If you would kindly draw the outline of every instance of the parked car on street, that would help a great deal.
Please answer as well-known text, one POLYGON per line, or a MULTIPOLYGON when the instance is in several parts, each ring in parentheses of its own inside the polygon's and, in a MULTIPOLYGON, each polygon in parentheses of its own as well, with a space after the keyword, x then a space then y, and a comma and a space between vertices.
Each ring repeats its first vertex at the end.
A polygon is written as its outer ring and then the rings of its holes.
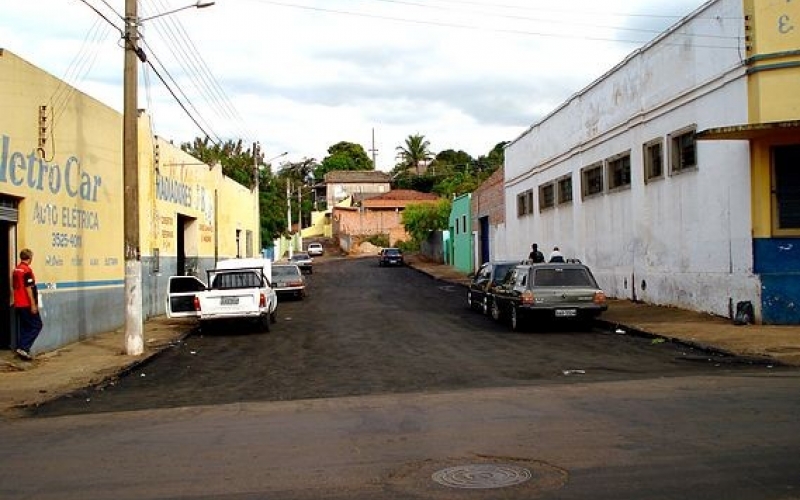
POLYGON ((290 263, 298 266, 303 273, 312 274, 313 272, 313 260, 308 253, 295 253, 289 260, 290 263))
POLYGON ((299 267, 293 264, 276 264, 272 266, 272 286, 279 297, 291 296, 302 299, 306 296, 306 286, 305 279, 299 267))
POLYGON ((508 274, 505 280, 495 288, 494 300, 491 306, 491 315, 497 321, 508 319, 513 330, 519 330, 534 319, 547 320, 572 320, 587 323, 607 309, 606 297, 587 266, 573 263, 550 263, 552 264, 517 265, 508 274))
POLYGON ((311 256, 322 256, 324 253, 324 249, 322 243, 310 243, 307 247, 307 253, 311 256))
POLYGON ((503 281, 509 271, 521 261, 493 261, 484 263, 474 275, 467 292, 467 301, 470 308, 479 310, 486 315, 490 314, 492 304, 494 299, 494 291, 497 285, 503 281))
POLYGON ((401 250, 397 248, 383 248, 379 253, 379 266, 387 266, 396 265, 400 266, 404 265, 404 259, 403 254, 401 250))

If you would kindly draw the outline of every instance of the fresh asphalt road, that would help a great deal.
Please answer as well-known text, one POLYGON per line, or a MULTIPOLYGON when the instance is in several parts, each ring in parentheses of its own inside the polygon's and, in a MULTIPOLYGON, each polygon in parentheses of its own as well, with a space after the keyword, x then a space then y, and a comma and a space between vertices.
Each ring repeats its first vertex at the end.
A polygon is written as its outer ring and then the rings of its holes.
POLYGON ((709 498, 783 500, 800 496, 800 423, 800 373, 794 370, 742 365, 722 359, 700 362, 702 355, 677 346, 600 332, 544 332, 516 334, 465 308, 463 289, 445 285, 409 269, 379 269, 372 260, 324 261, 310 279, 310 299, 281 305, 281 317, 271 333, 195 335, 146 366, 102 390, 86 391, 33 412, 40 417, 1 421, 0 498, 65 499, 418 499, 530 499, 709 498), (455 487, 525 479, 521 484, 488 490, 455 487), (586 374, 564 376, 564 369, 584 369, 586 374), (464 465, 479 473, 457 474, 464 465), (450 487, 435 481, 432 476, 449 480, 450 487))
POLYGON ((439 282, 413 269, 378 267, 376 258, 322 260, 308 280, 308 299, 280 301, 277 323, 269 334, 240 328, 194 335, 116 383, 76 393, 69 398, 32 410, 41 416, 229 403, 244 401, 271 401, 378 394, 520 386, 737 372, 744 370, 762 372, 775 370, 766 366, 752 366, 678 345, 601 331, 576 332, 558 325, 543 331, 517 333, 466 307, 466 290, 460 286, 439 282))

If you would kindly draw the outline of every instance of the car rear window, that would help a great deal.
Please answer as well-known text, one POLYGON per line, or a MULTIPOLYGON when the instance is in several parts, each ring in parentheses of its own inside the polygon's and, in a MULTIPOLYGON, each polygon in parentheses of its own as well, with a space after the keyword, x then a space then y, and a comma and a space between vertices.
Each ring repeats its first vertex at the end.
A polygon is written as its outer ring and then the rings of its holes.
POLYGON ((299 276, 299 269, 295 266, 274 266, 272 269, 273 276, 287 277, 294 276, 299 276))
POLYGON ((389 255, 396 256, 400 255, 402 253, 397 249, 385 249, 384 252, 385 255, 389 255))
POLYGON ((571 269, 551 268, 539 269, 534 270, 534 286, 575 287, 595 287, 597 286, 590 274, 586 270, 577 268, 571 269))
POLYGON ((262 285, 261 277, 254 272, 232 272, 217 274, 212 281, 212 288, 217 289, 256 288, 261 287, 262 285))

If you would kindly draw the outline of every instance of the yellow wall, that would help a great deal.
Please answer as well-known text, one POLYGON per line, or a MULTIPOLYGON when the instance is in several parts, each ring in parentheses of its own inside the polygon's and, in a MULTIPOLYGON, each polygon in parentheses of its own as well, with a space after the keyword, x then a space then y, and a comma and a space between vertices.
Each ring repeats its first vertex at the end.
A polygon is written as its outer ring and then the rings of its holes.
POLYGON ((797 86, 800 81, 800 2, 765 0, 746 0, 745 5, 746 13, 749 17, 751 44, 748 54, 750 102, 750 122, 755 123, 796 120, 800 117, 800 93, 797 86))
POLYGON ((146 117, 141 117, 139 130, 140 144, 140 197, 142 214, 149 214, 141 219, 140 226, 142 253, 151 257, 158 250, 161 258, 177 256, 177 240, 180 231, 184 231, 185 257, 218 258, 244 257, 258 255, 258 230, 257 193, 224 176, 220 165, 210 167, 161 138, 152 139, 149 123, 146 117), (187 218, 183 228, 179 227, 178 214, 187 218), (251 235, 249 248, 246 234, 249 230, 251 235), (237 229, 240 233, 237 252, 237 229))
MULTIPOLYGON (((800 93, 798 85, 800 81, 800 2, 765 0, 745 0, 745 14, 750 18, 746 23, 749 28, 750 40, 748 59, 749 122, 753 124, 796 120, 800 119, 800 93)), ((777 133, 768 137, 751 140, 751 167, 753 215, 753 238, 768 238, 774 236, 771 158, 771 149, 774 145, 797 143, 798 138, 789 133, 777 133)))
POLYGON ((57 288, 57 284, 74 287, 87 282, 101 285, 104 281, 121 279, 124 273, 122 257, 122 121, 119 113, 44 72, 11 53, 0 49, 0 100, 2 107, 0 118, 0 193, 19 198, 19 219, 17 233, 17 248, 29 247, 35 252, 34 268, 45 291, 57 288), (43 126, 44 147, 39 151, 39 126, 43 126), (46 108, 40 122, 40 105, 46 108))

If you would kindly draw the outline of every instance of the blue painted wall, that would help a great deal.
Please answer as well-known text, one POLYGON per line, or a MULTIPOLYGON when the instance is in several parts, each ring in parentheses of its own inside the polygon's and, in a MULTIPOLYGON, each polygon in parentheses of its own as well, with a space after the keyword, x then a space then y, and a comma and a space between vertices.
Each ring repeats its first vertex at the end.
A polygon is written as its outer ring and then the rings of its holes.
POLYGON ((800 324, 800 238, 754 238, 753 242, 754 256, 754 272, 760 276, 762 289, 761 294, 762 322, 766 324, 800 324))

